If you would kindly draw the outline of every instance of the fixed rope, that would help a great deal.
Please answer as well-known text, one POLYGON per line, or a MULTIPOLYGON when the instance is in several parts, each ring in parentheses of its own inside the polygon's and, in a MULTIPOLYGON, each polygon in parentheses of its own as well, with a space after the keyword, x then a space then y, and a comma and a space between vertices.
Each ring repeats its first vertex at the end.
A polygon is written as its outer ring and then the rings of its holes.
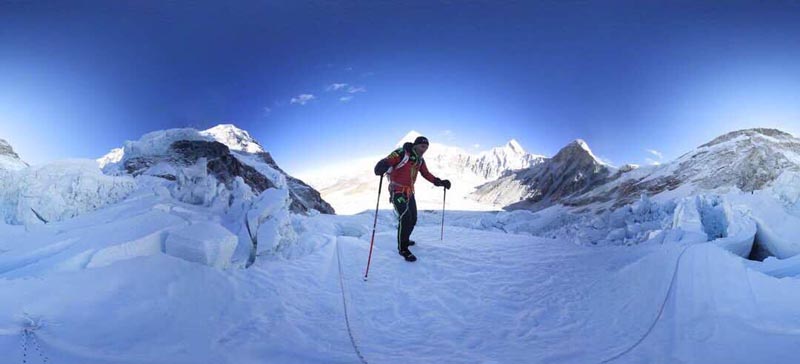
POLYGON ((683 255, 691 245, 688 245, 683 248, 677 259, 671 280, 666 294, 656 317, 643 335, 631 346, 625 350, 609 358, 602 361, 603 364, 616 360, 630 352, 645 340, 650 334, 663 314, 663 312, 668 300, 672 293, 675 281, 677 280, 677 275, 681 259, 683 255))
POLYGON ((363 364, 367 364, 367 362, 362 354, 359 349, 354 338, 349 319, 346 297, 344 284, 343 281, 343 276, 338 239, 336 239, 336 252, 339 275, 339 280, 342 296, 342 300, 344 309, 344 313, 348 334, 353 348, 358 357, 363 364))

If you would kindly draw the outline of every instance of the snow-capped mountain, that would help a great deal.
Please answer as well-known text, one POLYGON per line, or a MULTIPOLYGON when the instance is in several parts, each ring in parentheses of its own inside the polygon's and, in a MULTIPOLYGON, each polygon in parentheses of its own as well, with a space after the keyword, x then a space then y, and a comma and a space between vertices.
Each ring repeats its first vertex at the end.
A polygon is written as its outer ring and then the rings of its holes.
POLYGON ((524 208, 534 210, 542 209, 557 203, 565 201, 571 197, 580 195, 606 182, 614 169, 596 158, 584 140, 579 139, 570 143, 559 151, 554 157, 543 159, 538 163, 528 168, 509 172, 500 178, 482 185, 471 195, 478 200, 489 203, 504 205, 512 205, 508 208, 524 208))
POLYGON ((18 170, 26 167, 29 165, 23 161, 13 149, 11 145, 4 139, 0 139, 0 169, 13 170, 18 170))
POLYGON ((476 156, 470 156, 466 163, 473 172, 489 180, 495 179, 501 176, 504 172, 531 167, 543 161, 544 156, 530 154, 525 151, 518 141, 512 139, 505 145, 501 147, 497 147, 481 153, 476 156))
POLYGON ((114 148, 108 153, 101 158, 95 159, 101 169, 105 167, 106 165, 120 162, 123 157, 124 153, 124 148, 114 148))
MULTIPOLYGON (((476 187, 514 169, 525 168, 540 162, 544 157, 527 153, 516 140, 511 140, 505 145, 477 154, 472 154, 460 148, 446 145, 432 139, 424 158, 430 172, 439 178, 452 180, 453 186, 447 193, 447 208, 463 210, 491 210, 501 206, 485 203, 481 203, 465 197, 476 187)), ((374 208, 379 178, 373 174, 373 168, 380 159, 386 157, 391 151, 407 142, 412 142, 421 134, 416 131, 411 131, 397 141, 394 147, 388 147, 385 154, 361 158, 301 176, 321 192, 323 197, 333 205, 339 213, 355 213, 374 208)), ((415 186, 418 209, 441 209, 444 196, 440 188, 435 187, 420 176, 415 186)), ((391 207, 384 202, 385 209, 391 207)))
MULTIPOLYGON (((193 129, 173 129, 149 133, 137 141, 125 143, 124 147, 115 149, 97 161, 105 173, 115 175, 127 174, 134 176, 145 175, 157 177, 172 181, 186 181, 185 170, 199 163, 203 163, 212 177, 217 181, 222 182, 228 189, 232 189, 237 177, 257 193, 273 187, 287 185, 292 201, 292 212, 305 212, 312 208, 323 213, 334 213, 333 208, 321 198, 318 192, 300 180, 286 174, 263 147, 245 131, 230 124, 223 124, 204 131, 197 131, 193 129)), ((214 181, 210 182, 209 190, 214 191, 214 181)), ((195 191, 201 195, 210 193, 208 191, 195 191)), ((195 195, 196 201, 204 200, 195 195)))
MULTIPOLYGON (((782 131, 771 129, 748 129, 727 133, 668 163, 643 167, 629 165, 616 169, 605 165, 592 155, 586 144, 579 141, 571 143, 551 159, 528 169, 515 171, 482 186, 475 192, 480 198, 508 202, 506 210, 536 211, 526 228, 536 230, 539 236, 569 236, 574 242, 605 245, 636 244, 649 240, 686 239, 691 234, 709 240, 754 234, 753 260, 772 255, 785 259, 800 253, 796 237, 800 235, 800 214, 797 206, 800 201, 800 140, 782 131)), ((747 257, 751 250, 736 252, 747 257)))
POLYGON ((575 205, 580 206, 592 203, 613 203, 611 207, 625 205, 638 199, 643 194, 651 196, 673 191, 671 195, 691 195, 707 191, 737 189, 744 192, 751 192, 762 189, 777 179, 784 172, 800 172, 800 140, 787 133, 773 129, 747 129, 727 133, 683 155, 671 162, 656 166, 648 166, 629 171, 621 170, 610 178, 607 183, 570 202, 575 205))
POLYGON ((585 142, 578 140, 563 148, 556 156, 530 168, 513 172, 478 188, 474 194, 479 201, 503 204, 509 209, 523 209, 538 210, 557 204, 582 207, 591 204, 597 208, 613 208, 634 202, 644 195, 651 196, 679 189, 685 190, 674 195, 689 195, 704 191, 735 188, 747 192, 761 189, 785 171, 800 172, 800 141, 789 134, 775 129, 748 129, 727 133, 670 162, 659 165, 642 167, 634 165, 626 165, 618 169, 606 165, 593 155, 585 142))

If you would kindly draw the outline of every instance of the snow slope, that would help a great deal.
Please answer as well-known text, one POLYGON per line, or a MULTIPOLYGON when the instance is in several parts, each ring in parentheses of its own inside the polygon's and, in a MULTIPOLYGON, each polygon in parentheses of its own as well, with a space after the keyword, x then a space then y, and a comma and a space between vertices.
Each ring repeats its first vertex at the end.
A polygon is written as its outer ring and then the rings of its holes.
MULTIPOLYGON (((472 222, 474 227, 446 226, 444 240, 440 241, 439 213, 423 213, 416 232, 418 263, 408 264, 395 254, 393 216, 386 211, 380 215, 369 280, 362 281, 371 232, 372 214, 293 216, 287 246, 261 258, 249 269, 240 269, 241 254, 228 269, 213 268, 170 253, 164 245, 175 232, 201 239, 206 229, 192 234, 185 227, 220 224, 213 213, 166 198, 142 195, 124 203, 25 232, 21 227, 6 225, 0 239, 0 351, 14 362, 42 355, 57 363, 359 363, 353 343, 365 360, 372 363, 441 362, 550 363, 600 362, 611 358, 620 363, 660 362, 792 363, 800 340, 800 280, 768 276, 757 269, 763 263, 746 261, 705 239, 654 240, 635 246, 590 247, 480 227, 479 222, 497 213, 455 212, 448 221, 472 222)), ((524 222, 525 217, 511 215, 504 220, 511 224, 524 222)))

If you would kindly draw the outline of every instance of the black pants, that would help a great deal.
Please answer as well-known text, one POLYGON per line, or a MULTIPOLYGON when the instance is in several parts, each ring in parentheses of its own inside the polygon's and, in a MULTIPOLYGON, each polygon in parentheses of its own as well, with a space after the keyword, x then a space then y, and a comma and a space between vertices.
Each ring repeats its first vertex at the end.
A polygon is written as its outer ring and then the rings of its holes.
POLYGON ((417 208, 414 195, 415 194, 393 193, 391 197, 391 201, 398 216, 398 222, 397 245, 398 251, 408 250, 409 239, 417 221, 417 208))

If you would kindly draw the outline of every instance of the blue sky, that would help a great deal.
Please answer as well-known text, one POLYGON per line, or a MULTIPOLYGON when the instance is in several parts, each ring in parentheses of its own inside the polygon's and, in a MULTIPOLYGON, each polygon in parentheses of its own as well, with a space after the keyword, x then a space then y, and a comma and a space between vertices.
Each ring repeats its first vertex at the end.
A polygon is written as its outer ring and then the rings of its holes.
POLYGON ((437 141, 473 150, 498 146, 515 137, 529 152, 550 155, 575 138, 585 139, 597 155, 615 164, 667 161, 725 132, 748 127, 775 127, 800 136, 800 3, 792 1, 756 2, 626 2, 380 1, 184 2, 0 1, 0 138, 7 139, 24 159, 35 164, 68 157, 94 158, 149 131, 180 127, 204 129, 222 123, 232 123, 251 132, 289 173, 309 170, 335 159, 386 153, 408 130, 417 130, 437 141))

